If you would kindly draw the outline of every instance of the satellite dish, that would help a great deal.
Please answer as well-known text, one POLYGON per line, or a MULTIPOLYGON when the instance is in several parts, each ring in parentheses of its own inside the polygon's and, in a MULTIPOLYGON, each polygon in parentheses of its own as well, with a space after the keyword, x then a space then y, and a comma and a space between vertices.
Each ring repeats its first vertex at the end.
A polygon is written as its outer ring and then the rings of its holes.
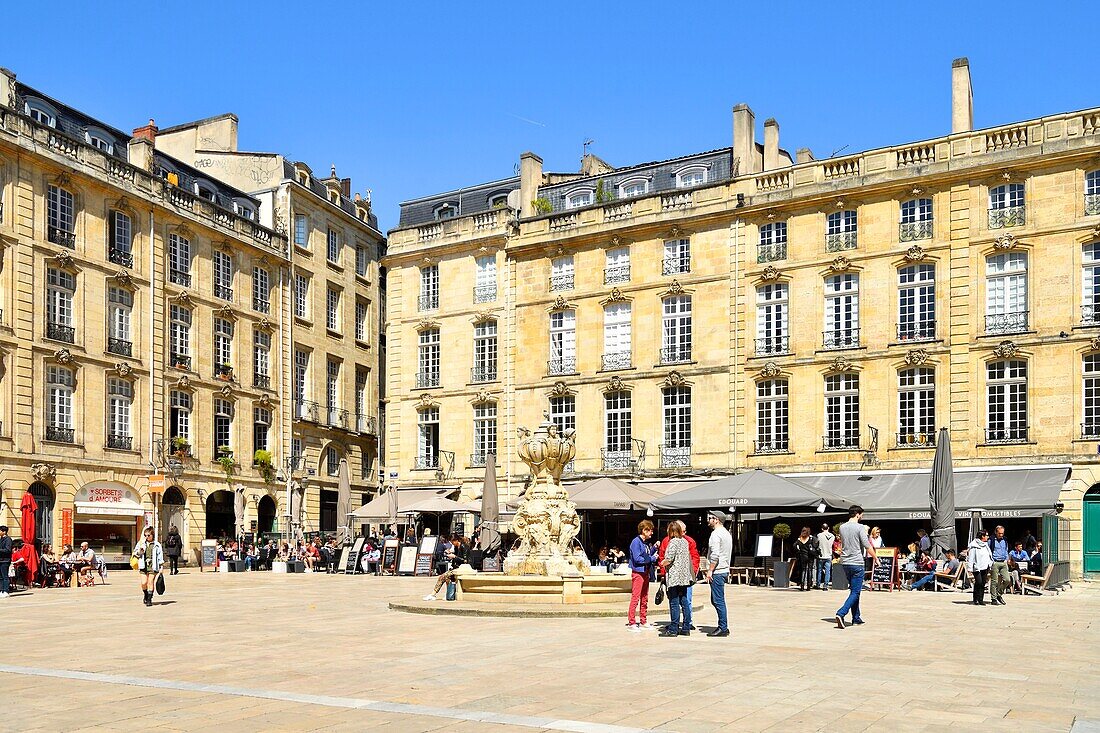
POLYGON ((507 205, 512 209, 517 211, 521 209, 521 193, 519 189, 516 189, 508 193, 507 200, 507 205))

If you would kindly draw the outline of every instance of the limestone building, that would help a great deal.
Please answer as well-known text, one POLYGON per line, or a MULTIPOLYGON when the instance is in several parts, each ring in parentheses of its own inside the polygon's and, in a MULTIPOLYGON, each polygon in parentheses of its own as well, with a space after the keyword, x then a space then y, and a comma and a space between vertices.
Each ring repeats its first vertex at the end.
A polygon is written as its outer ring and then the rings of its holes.
POLYGON ((779 146, 779 124, 767 119, 759 144, 753 112, 744 104, 733 108, 732 146, 670 160, 618 168, 587 155, 578 174, 547 173, 537 155, 524 153, 517 177, 405 202, 388 248, 388 474, 399 487, 461 489, 464 499, 478 495, 484 453, 497 452, 509 495, 520 491, 527 472, 514 460, 517 426, 538 422, 543 411, 579 435, 573 478, 617 474, 670 490, 719 474, 756 466, 832 487, 841 495, 888 496, 867 487, 902 486, 919 495, 882 516, 919 519, 927 509, 927 479, 938 428, 949 427, 963 502, 970 485, 996 486, 985 520, 1024 521, 1059 510, 1070 520, 1073 569, 1100 570, 1100 499, 1096 461, 1100 424, 1100 155, 1100 109, 1070 112, 974 131, 968 65, 961 59, 952 68, 951 134, 821 161, 804 148, 792 156, 779 146))

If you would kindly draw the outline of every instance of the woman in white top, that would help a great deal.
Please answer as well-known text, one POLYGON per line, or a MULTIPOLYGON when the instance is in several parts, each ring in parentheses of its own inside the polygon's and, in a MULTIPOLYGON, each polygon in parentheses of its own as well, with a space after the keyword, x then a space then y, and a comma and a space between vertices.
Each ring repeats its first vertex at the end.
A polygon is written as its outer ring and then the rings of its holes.
POLYGON ((973 605, 985 605, 984 598, 985 590, 989 577, 989 571, 993 563, 991 550, 988 543, 990 534, 985 530, 981 530, 975 538, 968 545, 966 558, 968 568, 973 575, 973 605))
POLYGON ((143 532, 143 538, 135 545, 132 555, 137 561, 137 571, 140 577, 140 582, 143 593, 143 601, 146 606, 151 606, 156 580, 164 563, 162 546, 154 538, 154 529, 148 525, 143 532))

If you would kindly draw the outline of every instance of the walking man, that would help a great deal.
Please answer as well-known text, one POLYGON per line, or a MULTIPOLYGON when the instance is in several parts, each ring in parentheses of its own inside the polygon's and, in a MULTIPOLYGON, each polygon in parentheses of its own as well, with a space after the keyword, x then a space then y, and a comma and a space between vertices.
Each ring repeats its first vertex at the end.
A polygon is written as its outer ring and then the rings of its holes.
POLYGON ((1005 527, 998 525, 994 531, 994 536, 988 541, 993 562, 990 575, 990 585, 991 605, 1006 605, 1002 595, 1006 587, 1011 587, 1012 579, 1008 564, 1009 556, 1009 550, 1005 536, 1005 527))
POLYGON ((828 523, 823 523, 821 529, 817 536, 819 548, 819 557, 817 561, 817 570, 816 574, 817 586, 823 590, 829 590, 831 585, 832 551, 835 536, 830 530, 828 523))
POLYGON ((9 594, 9 575, 12 558, 12 541, 8 534, 8 526, 0 526, 0 598, 6 598, 9 594))
POLYGON ((725 587, 729 573, 733 546, 731 533, 723 526, 728 515, 719 510, 713 510, 708 513, 708 525, 712 531, 708 544, 708 569, 706 573, 711 592, 711 601, 717 613, 718 625, 716 629, 708 633, 707 637, 729 637, 727 611, 724 596, 725 587))
POLYGON ((868 534, 868 528, 860 523, 864 512, 862 506, 854 505, 849 508, 849 520, 840 526, 840 534, 842 545, 840 564, 848 580, 849 586, 849 595, 842 607, 836 612, 835 619, 838 628, 845 629, 845 616, 851 611, 853 625, 864 624, 860 611, 859 602, 866 570, 864 560, 866 553, 872 558, 873 566, 879 564, 868 534))

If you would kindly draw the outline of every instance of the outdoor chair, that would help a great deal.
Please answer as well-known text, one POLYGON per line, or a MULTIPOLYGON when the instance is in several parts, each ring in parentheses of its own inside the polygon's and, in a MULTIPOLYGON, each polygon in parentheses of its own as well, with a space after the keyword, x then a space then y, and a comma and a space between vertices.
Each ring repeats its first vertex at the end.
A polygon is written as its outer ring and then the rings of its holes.
POLYGON ((736 581, 741 583, 748 584, 751 580, 756 571, 755 564, 755 558, 751 556, 736 556, 730 570, 730 581, 736 581))
POLYGON ((1056 592, 1054 589, 1049 588, 1050 581, 1054 565, 1049 563, 1042 576, 1026 574, 1021 574, 1022 593, 1026 596, 1029 592, 1037 595, 1045 595, 1056 592))
POLYGON ((963 580, 965 569, 965 563, 960 562, 957 570, 953 573, 944 573, 938 572, 934 573, 933 587, 935 591, 946 590, 961 590, 960 586, 963 580))

